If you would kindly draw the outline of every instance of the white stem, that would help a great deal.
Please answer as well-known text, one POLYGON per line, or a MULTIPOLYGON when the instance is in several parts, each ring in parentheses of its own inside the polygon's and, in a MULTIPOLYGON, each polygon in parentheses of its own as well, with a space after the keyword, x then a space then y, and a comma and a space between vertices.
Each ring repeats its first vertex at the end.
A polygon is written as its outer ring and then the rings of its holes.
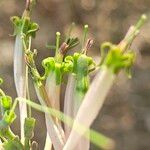
MULTIPOLYGON (((89 150, 90 146, 90 142, 89 139, 88 139, 83 136, 82 136, 78 142, 77 145, 74 150, 78 149, 79 150, 84 150, 82 149, 86 150, 89 150)), ((74 103, 75 107, 74 105, 74 118, 75 118, 79 109, 81 104, 81 100, 82 101, 83 101, 83 98, 82 100, 80 98, 77 100, 77 96, 75 100, 74 98, 75 105, 74 103), (77 103, 76 101, 77 101, 78 101, 77 103), (79 104, 79 102, 79 100, 80 102, 79 104)), ((87 132, 87 136, 91 136, 88 134, 87 132)))
MULTIPOLYGON (((73 114, 74 102, 73 96, 75 87, 75 81, 76 83, 75 79, 75 75, 71 74, 70 74, 68 78, 68 81, 65 94, 64 105, 64 114, 72 118, 73 118, 73 114)), ((68 138, 71 131, 71 127, 70 127, 65 124, 64 123, 65 133, 66 138, 68 138)))
MULTIPOLYGON (((55 149, 56 150, 62 150, 64 144, 61 136, 59 131, 58 130, 58 129, 53 120, 51 116, 47 114, 45 114, 45 115, 46 122, 47 132, 49 135, 55 149)), ((46 106, 46 104, 40 94, 39 90, 35 84, 35 89, 39 100, 42 105, 45 106, 46 106)))
MULTIPOLYGON (((14 52, 14 79, 17 93, 18 97, 20 97, 25 98, 26 96, 26 69, 25 65, 26 66, 24 58, 24 54, 22 41, 21 36, 19 33, 16 37, 14 52)), ((21 133, 21 140, 23 144, 24 142, 24 121, 27 116, 27 107, 25 103, 21 102, 19 102, 20 117, 21 133)))
MULTIPOLYGON (((112 85, 115 78, 115 75, 109 70, 105 68, 106 69, 103 69, 97 74, 88 91, 80 107, 76 117, 75 120, 75 122, 82 124, 88 128, 89 128, 98 114, 101 108, 108 93, 112 85)), ((64 150, 69 150, 74 149, 78 142, 85 133, 88 130, 84 129, 82 130, 80 134, 80 135, 73 129, 76 128, 76 123, 74 123, 73 128, 67 142, 66 143, 64 147, 64 150)))
MULTIPOLYGON (((75 118, 82 103, 85 96, 83 93, 82 96, 80 92, 79 94, 79 92, 75 90, 74 93, 74 101, 73 114, 74 114, 73 118, 75 118)), ((74 150, 84 150, 82 149, 87 150, 89 150, 90 146, 90 142, 89 139, 88 139, 83 136, 82 136, 80 140, 74 150)), ((90 136, 88 133, 86 134, 89 136, 90 136)))
MULTIPOLYGON (((47 78, 45 86, 46 91, 49 99, 53 108, 57 109, 55 110, 60 110, 60 89, 61 85, 59 84, 60 85, 56 85, 56 77, 54 73, 50 73, 48 77, 47 78)), ((58 127, 58 131, 59 130, 63 140, 65 143, 65 137, 63 129, 61 125, 61 123, 56 117, 56 120, 55 121, 58 127)))

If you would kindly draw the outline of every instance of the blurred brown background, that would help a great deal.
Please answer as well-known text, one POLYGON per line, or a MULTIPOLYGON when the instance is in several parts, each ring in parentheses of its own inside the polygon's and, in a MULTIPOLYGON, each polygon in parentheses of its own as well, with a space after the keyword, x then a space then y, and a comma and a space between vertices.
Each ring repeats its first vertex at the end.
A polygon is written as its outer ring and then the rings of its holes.
MULTIPOLYGON (((143 28, 140 34, 133 43, 132 48, 137 51, 137 60, 133 68, 133 77, 130 81, 122 72, 119 76, 113 88, 112 88, 105 104, 99 115, 93 125, 93 128, 114 139, 117 145, 116 150, 150 150, 150 0, 39 0, 34 10, 32 17, 40 26, 40 30, 38 33, 36 38, 33 43, 33 47, 38 49, 38 55, 37 62, 40 71, 42 69, 40 65, 42 59, 51 54, 50 50, 46 49, 45 45, 50 42, 54 44, 55 36, 55 32, 60 31, 63 35, 73 20, 76 24, 76 28, 74 31, 74 35, 81 35, 83 24, 89 24, 90 28, 90 37, 94 38, 95 42, 93 48, 89 53, 97 60, 99 59, 99 45, 104 41, 110 41, 117 44, 123 37, 131 24, 134 24, 142 13, 146 13, 149 17, 147 22, 143 28)), ((8 35, 13 33, 13 31, 9 18, 14 15, 21 15, 25 4, 25 0, 0 0, 0 75, 5 81, 2 87, 9 95, 16 97, 16 95, 13 78, 13 54, 14 38, 8 35)), ((39 112, 33 110, 33 114, 37 120, 35 136, 35 140, 37 140, 40 146, 39 149, 42 150, 45 136, 45 131, 44 116, 39 112)), ((19 133, 18 118, 13 127, 16 133, 19 133)), ((99 149, 93 145, 91 145, 91 150, 99 149)), ((37 98, 32 94, 33 99, 37 98)), ((32 82, 30 82, 30 83, 32 87, 32 82)))

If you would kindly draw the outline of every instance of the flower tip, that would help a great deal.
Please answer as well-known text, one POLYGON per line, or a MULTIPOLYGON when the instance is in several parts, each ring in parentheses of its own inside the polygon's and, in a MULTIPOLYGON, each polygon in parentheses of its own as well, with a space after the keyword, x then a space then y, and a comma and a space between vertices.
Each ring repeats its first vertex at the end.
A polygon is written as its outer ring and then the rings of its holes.
POLYGON ((147 20, 147 15, 145 14, 144 13, 141 17, 142 20, 145 21, 147 20))
POLYGON ((89 26, 87 24, 83 26, 85 27, 83 28, 88 29, 89 26))
POLYGON ((61 35, 60 32, 56 32, 56 36, 60 36, 61 35))
POLYGON ((145 14, 141 15, 141 16, 135 27, 138 31, 142 26, 143 26, 147 19, 147 16, 145 14))

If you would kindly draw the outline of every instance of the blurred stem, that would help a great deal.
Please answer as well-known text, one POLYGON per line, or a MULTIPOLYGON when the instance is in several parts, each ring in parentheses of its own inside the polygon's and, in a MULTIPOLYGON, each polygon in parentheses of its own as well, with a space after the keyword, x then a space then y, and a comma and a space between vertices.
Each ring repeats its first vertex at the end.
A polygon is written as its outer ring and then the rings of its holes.
POLYGON ((85 45, 86 40, 88 32, 88 27, 89 29, 88 25, 84 25, 83 35, 82 40, 82 45, 81 49, 83 49, 85 45))
POLYGON ((124 52, 128 49, 135 38, 138 34, 142 26, 143 26, 147 19, 147 17, 144 13, 140 18, 136 25, 135 26, 131 26, 128 31, 125 37, 119 44, 120 49, 124 52))
POLYGON ((56 59, 59 52, 60 39, 60 32, 56 32, 56 50, 55 55, 56 59))

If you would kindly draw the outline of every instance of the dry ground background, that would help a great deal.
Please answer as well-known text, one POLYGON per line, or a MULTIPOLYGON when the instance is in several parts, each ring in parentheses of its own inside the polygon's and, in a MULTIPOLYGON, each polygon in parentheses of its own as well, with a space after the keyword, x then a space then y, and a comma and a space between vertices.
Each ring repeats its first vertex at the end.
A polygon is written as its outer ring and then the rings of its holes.
MULTIPOLYGON (((55 32, 59 31, 63 34, 72 21, 76 22, 77 25, 74 34, 81 34, 83 24, 89 24, 90 28, 90 36, 95 39, 95 43, 92 49, 89 53, 94 56, 96 60, 99 58, 99 46, 102 41, 110 41, 114 43, 118 43, 122 39, 130 25, 135 22, 142 13, 146 13, 149 17, 149 19, 138 38, 134 42, 132 48, 138 52, 137 60, 133 68, 133 77, 130 81, 124 74, 120 74, 115 84, 111 90, 102 110, 92 127, 97 130, 107 135, 115 140, 117 145, 116 150, 150 150, 150 0, 38 0, 38 4, 34 10, 32 18, 40 25, 40 30, 37 35, 36 39, 33 43, 34 47, 38 49, 38 56, 37 63, 41 72, 43 71, 40 65, 42 59, 51 54, 50 50, 46 49, 45 46, 47 42, 54 43, 55 36, 55 32)), ((10 96, 16 97, 13 78, 13 54, 14 38, 8 35, 13 33, 13 30, 9 18, 14 15, 21 15, 24 8, 25 0, 0 0, 0 75, 5 80, 3 88, 10 96)), ((40 149, 41 150, 44 144, 45 130, 44 118, 41 113, 34 111, 33 114, 37 120, 35 135, 35 140, 39 141, 40 149)), ((16 133, 19 133, 18 118, 13 127, 16 133)), ((91 145, 91 150, 97 150, 95 146, 91 145)), ((32 98, 36 100, 35 94, 32 94, 32 98)))

